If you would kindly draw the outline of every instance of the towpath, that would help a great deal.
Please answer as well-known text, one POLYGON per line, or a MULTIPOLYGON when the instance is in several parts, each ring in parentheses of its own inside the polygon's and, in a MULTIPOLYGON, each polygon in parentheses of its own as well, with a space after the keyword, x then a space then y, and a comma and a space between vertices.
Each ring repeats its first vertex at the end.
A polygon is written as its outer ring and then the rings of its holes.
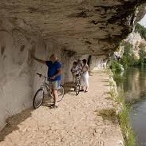
POLYGON ((118 122, 113 122, 109 120, 105 120, 100 116, 98 115, 98 111, 105 109, 111 109, 116 106, 114 102, 109 98, 109 94, 107 94, 109 91, 109 78, 107 74, 102 71, 98 71, 98 73, 94 73, 90 78, 90 88, 88 93, 81 92, 77 97, 72 89, 66 87, 67 92, 64 97, 57 109, 50 109, 46 106, 42 106, 36 110, 30 109, 24 111, 8 119, 8 124, 0 133, 0 146, 122 146, 122 137, 120 129, 118 122))

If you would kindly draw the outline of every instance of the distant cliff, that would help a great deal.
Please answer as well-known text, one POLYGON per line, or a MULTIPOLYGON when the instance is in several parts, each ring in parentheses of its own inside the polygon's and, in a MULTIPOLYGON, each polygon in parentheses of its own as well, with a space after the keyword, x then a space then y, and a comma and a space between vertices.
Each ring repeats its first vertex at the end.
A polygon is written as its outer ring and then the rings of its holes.
POLYGON ((128 36, 127 41, 129 41, 129 42, 132 46, 132 52, 135 58, 136 59, 140 59, 140 51, 144 50, 142 51, 146 52, 146 29, 139 24, 137 24, 137 25, 134 32, 133 32, 128 36))
POLYGON ((122 41, 120 47, 118 49, 118 53, 116 52, 122 59, 121 58, 121 63, 124 65, 141 65, 145 63, 146 63, 146 28, 145 28, 139 24, 138 23, 135 27, 134 31, 131 33, 129 35, 126 39, 122 41))

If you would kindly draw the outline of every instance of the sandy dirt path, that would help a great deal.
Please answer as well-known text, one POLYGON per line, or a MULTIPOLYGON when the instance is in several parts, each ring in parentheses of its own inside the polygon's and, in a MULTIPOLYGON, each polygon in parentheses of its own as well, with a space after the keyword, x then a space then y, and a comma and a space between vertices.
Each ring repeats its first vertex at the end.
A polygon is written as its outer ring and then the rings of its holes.
POLYGON ((103 109, 109 108, 113 108, 115 103, 109 99, 109 95, 105 93, 109 92, 109 83, 108 79, 109 79, 108 75, 103 72, 104 71, 99 71, 99 72, 90 76, 90 88, 88 93, 81 92, 78 96, 75 96, 75 93, 71 90, 66 93, 62 101, 57 109, 50 109, 46 106, 42 106, 36 110, 30 109, 23 111, 23 112, 8 119, 8 124, 0 134, 0 146, 122 146, 121 141, 122 143, 122 137, 120 129, 118 123, 114 123, 108 120, 104 120, 101 116, 97 115, 97 111, 103 109))

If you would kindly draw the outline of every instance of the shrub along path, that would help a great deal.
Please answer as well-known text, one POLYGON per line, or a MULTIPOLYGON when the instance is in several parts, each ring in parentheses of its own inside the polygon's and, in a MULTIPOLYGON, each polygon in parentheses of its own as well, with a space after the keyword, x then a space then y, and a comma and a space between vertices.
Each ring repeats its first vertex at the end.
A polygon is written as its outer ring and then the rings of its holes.
POLYGON ((98 71, 98 73, 95 73, 89 78, 90 84, 89 92, 86 93, 82 92, 76 97, 72 89, 66 93, 62 101, 57 109, 50 109, 46 106, 42 106, 38 109, 34 110, 32 109, 26 110, 17 115, 14 116, 8 119, 8 125, 1 131, 0 136, 0 146, 122 146, 122 141, 123 141, 119 125, 117 121, 104 120, 103 117, 99 116, 98 112, 104 109, 113 109, 117 105, 109 98, 109 94, 107 94, 109 91, 109 76, 102 71, 98 71))

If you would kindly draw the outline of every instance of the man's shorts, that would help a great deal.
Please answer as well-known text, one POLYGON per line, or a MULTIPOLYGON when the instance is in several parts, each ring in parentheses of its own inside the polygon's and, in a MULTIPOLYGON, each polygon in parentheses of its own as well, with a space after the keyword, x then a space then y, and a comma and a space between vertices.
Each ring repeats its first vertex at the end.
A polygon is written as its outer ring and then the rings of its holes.
POLYGON ((50 88, 53 89, 59 89, 60 87, 60 80, 58 81, 59 80, 55 81, 50 81, 49 84, 50 88))

